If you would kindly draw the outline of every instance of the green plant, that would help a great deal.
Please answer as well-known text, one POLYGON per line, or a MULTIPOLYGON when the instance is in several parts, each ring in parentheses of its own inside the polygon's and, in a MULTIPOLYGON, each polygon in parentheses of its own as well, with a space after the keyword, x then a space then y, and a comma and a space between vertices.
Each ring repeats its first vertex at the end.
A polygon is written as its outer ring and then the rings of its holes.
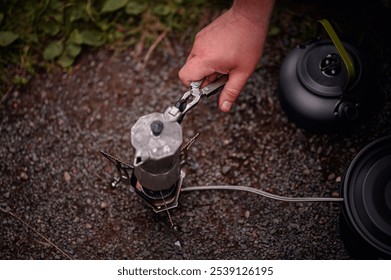
POLYGON ((174 31, 182 32, 188 27, 196 24, 210 6, 209 2, 205 0, 159 0, 153 1, 129 0, 51 0, 24 1, 0 0, 0 92, 4 92, 10 85, 25 85, 38 69, 49 70, 56 66, 70 68, 85 47, 99 47, 105 45, 118 49, 124 49, 137 43, 146 46, 150 45, 162 34, 174 31))

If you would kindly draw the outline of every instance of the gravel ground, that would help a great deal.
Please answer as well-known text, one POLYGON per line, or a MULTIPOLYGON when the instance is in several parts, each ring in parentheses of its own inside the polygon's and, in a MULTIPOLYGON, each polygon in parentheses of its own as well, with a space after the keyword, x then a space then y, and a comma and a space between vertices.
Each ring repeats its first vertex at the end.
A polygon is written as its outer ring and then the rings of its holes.
MULTIPOLYGON (((104 49, 85 53, 72 71, 65 73, 57 72, 39 75, 28 87, 12 91, 3 98, 0 127, 0 259, 67 259, 66 255, 76 259, 351 259, 342 242, 339 225, 340 203, 291 203, 275 201, 252 194, 238 191, 219 191, 185 192, 180 195, 178 207, 169 212, 178 230, 171 228, 167 213, 155 214, 127 185, 114 189, 108 185, 116 172, 109 162, 98 153, 102 149, 130 163, 134 156, 130 144, 130 128, 140 116, 156 111, 161 112, 176 101, 185 90, 177 78, 177 72, 184 63, 188 47, 172 43, 174 53, 164 49, 155 53, 146 67, 133 56, 133 50, 118 54, 104 49), (64 253, 50 244, 48 240, 60 248, 64 253)), ((299 43, 300 23, 309 21, 295 12, 278 10, 279 17, 273 21, 282 31, 268 40, 261 67, 253 74, 234 108, 227 115, 218 111, 216 96, 203 101, 183 120, 184 138, 188 140, 198 132, 200 136, 190 150, 185 181, 185 186, 224 184, 251 186, 277 194, 297 197, 304 196, 326 196, 337 197, 344 172, 357 152, 372 140, 390 131, 390 64, 381 53, 375 58, 376 66, 380 73, 378 81, 380 92, 387 94, 383 110, 368 118, 359 126, 348 132, 331 135, 319 135, 304 131, 288 121, 277 99, 278 66, 289 50, 299 43)))

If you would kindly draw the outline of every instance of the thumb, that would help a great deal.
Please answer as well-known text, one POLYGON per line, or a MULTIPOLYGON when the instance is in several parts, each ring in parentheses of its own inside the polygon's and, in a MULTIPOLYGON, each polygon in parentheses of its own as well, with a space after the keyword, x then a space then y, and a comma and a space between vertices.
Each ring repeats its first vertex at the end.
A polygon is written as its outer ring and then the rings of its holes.
POLYGON ((241 73, 236 73, 232 71, 229 75, 229 78, 220 95, 219 100, 219 106, 220 110, 224 112, 228 112, 231 108, 233 104, 238 97, 248 78, 248 76, 241 73))
POLYGON ((181 69, 178 74, 179 78, 182 82, 184 85, 189 86, 191 82, 196 81, 203 79, 211 74, 215 72, 212 67, 210 67, 203 62, 199 57, 195 56, 194 56, 189 59, 181 69))

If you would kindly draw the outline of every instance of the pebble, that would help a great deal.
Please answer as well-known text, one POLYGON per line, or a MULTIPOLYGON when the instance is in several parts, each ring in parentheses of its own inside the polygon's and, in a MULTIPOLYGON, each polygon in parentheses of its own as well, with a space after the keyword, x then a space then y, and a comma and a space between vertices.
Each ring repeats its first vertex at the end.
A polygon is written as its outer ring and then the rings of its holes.
POLYGON ((92 225, 88 223, 85 225, 86 230, 87 229, 91 229, 92 227, 92 225))
POLYGON ((222 167, 222 174, 226 175, 231 170, 231 166, 230 165, 226 165, 222 167))
POLYGON ((29 178, 28 174, 25 172, 23 170, 20 174, 21 179, 26 180, 30 179, 29 178))
POLYGON ((71 178, 71 176, 69 172, 65 171, 64 174, 64 179, 66 182, 70 182, 71 178))
POLYGON ((328 180, 334 180, 336 177, 337 176, 333 173, 328 176, 328 180))
POLYGON ((106 202, 101 202, 100 206, 102 210, 103 209, 104 209, 108 207, 110 205, 106 202))
POLYGON ((33 152, 32 155, 32 160, 35 162, 37 162, 39 159, 37 155, 35 155, 37 154, 33 152))
POLYGON ((250 216, 250 212, 251 211, 247 210, 245 212, 245 217, 247 220, 250 216))

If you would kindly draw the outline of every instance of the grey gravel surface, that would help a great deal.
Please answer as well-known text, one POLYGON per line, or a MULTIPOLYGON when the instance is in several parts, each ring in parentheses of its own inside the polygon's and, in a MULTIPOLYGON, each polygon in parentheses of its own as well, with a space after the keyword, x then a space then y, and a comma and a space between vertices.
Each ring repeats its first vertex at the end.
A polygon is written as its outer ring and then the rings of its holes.
MULTIPOLYGON (((155 214, 127 185, 114 189, 108 184, 116 172, 109 162, 98 153, 102 149, 130 163, 134 155, 130 145, 130 128, 140 116, 156 111, 161 112, 176 101, 185 90, 177 78, 177 73, 185 59, 188 48, 174 44, 174 54, 164 50, 155 53, 145 69, 139 59, 134 58, 132 50, 118 54, 104 49, 84 54, 72 71, 65 73, 57 72, 39 75, 27 88, 13 90, 2 101, 0 135, 0 259, 66 259, 65 255, 10 213, 16 215, 74 259, 350 259, 341 239, 339 221, 341 208, 339 203, 291 203, 274 201, 254 194, 236 191, 218 191, 184 192, 180 195, 178 207, 169 212, 178 230, 171 228, 167 213, 155 214)), ((299 41, 295 38, 300 31, 291 24, 292 15, 288 13, 277 23, 283 30, 280 35, 272 37, 267 42, 261 67, 253 74, 236 104, 228 115, 218 111, 216 96, 203 101, 183 120, 184 138, 189 139, 199 131, 200 135, 190 150, 184 186, 229 184, 251 186, 276 194, 298 197, 305 196, 338 197, 344 172, 358 151, 372 140, 390 131, 390 80, 389 61, 383 61, 376 66, 381 70, 380 91, 386 94, 386 101, 382 111, 366 120, 352 131, 331 135, 320 135, 304 131, 288 121, 277 99, 278 70, 282 59, 299 41)))

